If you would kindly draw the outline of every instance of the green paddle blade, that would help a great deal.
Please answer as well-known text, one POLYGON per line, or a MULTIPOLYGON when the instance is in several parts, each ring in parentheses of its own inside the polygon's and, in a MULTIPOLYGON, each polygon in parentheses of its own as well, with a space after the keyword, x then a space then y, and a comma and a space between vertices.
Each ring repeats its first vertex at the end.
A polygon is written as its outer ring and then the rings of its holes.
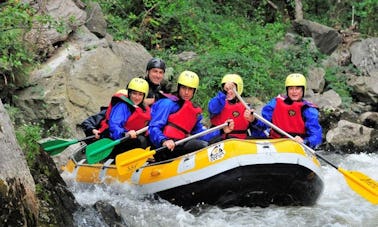
POLYGON ((109 156, 114 146, 120 143, 120 140, 116 140, 114 141, 108 138, 104 138, 91 144, 86 147, 86 152, 87 162, 90 164, 95 164, 109 156))
POLYGON ((72 140, 70 141, 62 140, 56 139, 58 140, 53 140, 42 143, 41 146, 43 149, 45 151, 51 155, 55 155, 62 152, 64 150, 69 146, 78 142, 78 140, 72 140))
POLYGON ((51 155, 55 155, 62 152, 64 150, 69 146, 76 143, 90 139, 96 138, 95 137, 95 135, 93 135, 80 139, 67 140, 59 139, 51 140, 41 143, 40 145, 44 151, 45 151, 51 155))

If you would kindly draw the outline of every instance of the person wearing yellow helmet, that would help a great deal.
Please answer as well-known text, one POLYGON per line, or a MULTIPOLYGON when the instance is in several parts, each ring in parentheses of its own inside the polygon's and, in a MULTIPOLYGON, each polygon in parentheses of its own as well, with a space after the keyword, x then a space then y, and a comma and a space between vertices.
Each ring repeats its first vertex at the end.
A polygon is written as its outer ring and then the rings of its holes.
POLYGON ((117 154, 137 147, 146 148, 149 144, 146 135, 137 135, 136 131, 148 125, 151 118, 150 107, 143 104, 143 100, 148 94, 149 86, 146 80, 141 78, 132 78, 127 86, 127 97, 123 97, 121 102, 119 102, 112 108, 109 119, 109 128, 110 138, 115 140, 120 139, 128 134, 130 139, 123 143, 118 144, 113 150, 109 157, 114 159, 117 154))
POLYGON ((100 107, 100 112, 89 117, 83 121, 80 125, 80 126, 83 130, 86 136, 96 135, 94 139, 87 140, 85 141, 88 145, 98 139, 102 138, 109 137, 108 124, 109 117, 112 107, 117 103, 123 100, 122 99, 122 98, 127 96, 127 90, 123 89, 119 90, 113 95, 109 104, 107 107, 100 107))
MULTIPOLYGON (((314 149, 322 143, 322 128, 319 122, 319 112, 317 106, 307 100, 303 99, 306 87, 306 79, 301 73, 294 73, 287 76, 285 81, 286 95, 279 95, 275 98, 274 98, 263 107, 262 112, 263 117, 294 137, 297 142, 304 143, 314 149)), ((270 138, 279 138, 283 136, 274 130, 269 128, 270 132, 269 134, 270 138)), ((263 125, 263 122, 257 122, 256 125, 263 125)))
POLYGON ((162 59, 154 57, 148 61, 146 68, 147 75, 145 76, 145 80, 148 82, 149 86, 149 90, 148 94, 144 100, 144 104, 150 106, 158 100, 166 97, 166 94, 170 94, 171 92, 171 83, 165 79, 164 78, 165 73, 166 69, 166 65, 164 61, 162 59))
MULTIPOLYGON (((182 139, 189 135, 193 135, 201 132, 207 130, 201 122, 203 118, 202 109, 196 105, 191 101, 194 96, 195 92, 199 85, 199 77, 195 72, 189 71, 184 71, 178 76, 177 85, 176 99, 170 98, 162 99, 158 101, 152 106, 151 111, 152 117, 150 122, 148 131, 150 140, 155 148, 165 146, 170 151, 157 153, 155 156, 155 160, 159 161, 179 156, 202 148, 207 146, 209 141, 221 134, 221 130, 209 133, 197 139, 193 139, 176 146, 174 141, 182 139)), ((233 129, 234 125, 232 120, 227 120, 230 122, 229 126, 223 128, 224 133, 230 133, 233 129)))
POLYGON ((243 81, 241 77, 237 74, 226 74, 221 81, 222 91, 219 91, 215 97, 211 98, 208 104, 208 110, 210 115, 210 119, 212 126, 216 126, 222 124, 225 120, 230 119, 234 119, 234 129, 231 133, 222 135, 222 139, 233 137, 244 139, 250 135, 248 131, 250 122, 253 122, 255 119, 251 112, 245 108, 245 107, 238 99, 235 93, 234 94, 234 89, 241 95, 243 91, 243 81))

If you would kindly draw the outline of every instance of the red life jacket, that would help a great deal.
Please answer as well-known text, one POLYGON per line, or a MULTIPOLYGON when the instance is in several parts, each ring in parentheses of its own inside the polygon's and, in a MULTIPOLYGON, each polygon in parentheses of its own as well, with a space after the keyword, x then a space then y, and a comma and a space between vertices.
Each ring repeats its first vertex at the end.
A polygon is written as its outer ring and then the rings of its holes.
POLYGON ((117 93, 113 95, 109 104, 107 108, 104 119, 100 122, 99 134, 100 133, 101 133, 108 129, 109 127, 108 123, 110 116, 111 111, 114 106, 119 102, 123 101, 128 98, 126 96, 126 95, 122 93, 117 93))
POLYGON ((138 130, 148 125, 149 121, 151 120, 150 107, 146 105, 145 109, 138 107, 137 108, 133 107, 131 108, 135 108, 135 111, 131 114, 126 122, 124 127, 129 131, 132 130, 138 130))
POLYGON ((221 113, 211 118, 211 124, 216 126, 222 124, 227 120, 229 119, 233 119, 234 121, 234 130, 230 133, 226 135, 223 135, 223 138, 226 138, 226 136, 237 137, 235 138, 245 139, 247 136, 247 131, 249 124, 249 123, 244 117, 244 113, 245 109, 244 105, 240 102, 234 103, 236 104, 230 104, 227 100, 226 103, 221 113))
POLYGON ((195 125, 197 121, 198 116, 202 113, 202 109, 199 107, 195 107, 191 101, 185 101, 182 107, 176 112, 172 114, 168 117, 168 124, 164 127, 163 134, 167 137, 173 139, 182 139, 189 135, 195 125))
MULTIPOLYGON (((306 131, 305 128, 305 124, 304 120, 302 116, 302 109, 305 104, 303 101, 299 102, 294 102, 290 105, 284 103, 285 97, 279 95, 276 99, 276 105, 272 117, 272 123, 277 126, 284 131, 293 136, 298 135, 304 137, 306 131)), ((280 134, 272 129, 270 135, 271 138, 279 138, 284 137, 280 134)))

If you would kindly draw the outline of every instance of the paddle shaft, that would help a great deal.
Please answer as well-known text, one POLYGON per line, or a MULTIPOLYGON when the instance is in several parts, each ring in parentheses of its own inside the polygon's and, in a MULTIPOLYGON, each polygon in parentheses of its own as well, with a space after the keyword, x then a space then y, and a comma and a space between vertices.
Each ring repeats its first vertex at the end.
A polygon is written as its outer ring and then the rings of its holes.
POLYGON ((83 141, 94 138, 95 136, 96 135, 92 135, 78 140, 73 140, 65 142, 55 145, 50 146, 43 149, 47 152, 52 151, 59 148, 67 147, 73 144, 83 141))
MULTIPOLYGON (((147 131, 148 130, 148 126, 146 126, 136 131, 136 135, 138 135, 147 131)), ((120 139, 119 142, 119 143, 123 142, 129 138, 130 136, 128 133, 127 135, 120 139)))
MULTIPOLYGON (((202 136, 217 130, 219 130, 227 126, 230 123, 226 122, 222 124, 208 129, 199 133, 195 134, 177 141, 175 141, 175 145, 178 145, 186 142, 192 139, 194 139, 202 136)), ((164 147, 160 147, 156 149, 155 148, 155 152, 158 152, 163 150, 167 148, 166 146, 162 146, 164 147)))
MULTIPOLYGON (((92 153, 98 153, 96 152, 102 151, 107 149, 112 148, 117 145, 129 139, 130 138, 130 134, 127 133, 123 138, 115 140, 112 142, 100 148, 98 151, 92 153)), ((136 131, 137 136, 138 135, 147 131, 148 127, 149 126, 145 126, 145 127, 136 131)))
MULTIPOLYGON (((130 138, 130 134, 127 133, 123 138, 119 139, 116 140, 109 144, 110 145, 106 148, 112 147, 121 143, 122 142, 123 142, 130 138)), ((145 126, 145 127, 136 131, 137 136, 138 135, 147 131, 148 127, 149 126, 145 126)))
MULTIPOLYGON (((147 150, 139 148, 134 149, 130 151, 127 151, 121 154, 117 155, 116 160, 116 166, 119 174, 122 175, 134 171, 144 165, 148 158, 149 158, 159 152, 164 150, 168 148, 165 145, 154 150, 147 150)), ((189 140, 200 137, 204 135, 220 129, 226 127, 228 124, 228 122, 223 123, 223 124, 213 127, 201 132, 182 139, 175 142, 175 146, 181 144, 189 140)))
MULTIPOLYGON (((277 126, 272 123, 261 116, 254 112, 253 111, 253 115, 267 125, 271 127, 278 132, 287 137, 297 142, 293 136, 281 129, 277 126)), ((300 143, 305 149, 310 151, 310 152, 324 161, 333 167, 337 169, 338 169, 338 167, 332 163, 330 162, 319 154, 317 153, 311 148, 305 144, 304 143, 300 143)), ((249 110, 250 110, 250 107, 248 105, 238 93, 234 88, 233 90, 240 102, 249 110)))

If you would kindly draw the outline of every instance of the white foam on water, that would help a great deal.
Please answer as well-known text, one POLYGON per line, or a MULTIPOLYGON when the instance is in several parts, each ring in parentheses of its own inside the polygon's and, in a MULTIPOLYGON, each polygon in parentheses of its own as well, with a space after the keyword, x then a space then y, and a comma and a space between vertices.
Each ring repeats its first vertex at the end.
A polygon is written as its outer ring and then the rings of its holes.
MULTIPOLYGON (((309 207, 285 207, 271 206, 267 208, 256 207, 252 208, 244 207, 235 207, 224 209, 212 206, 196 210, 195 212, 186 211, 163 200, 159 200, 142 196, 131 186, 124 184, 115 184, 108 186, 85 186, 75 183, 69 184, 78 202, 82 205, 92 205, 97 201, 105 201, 113 205, 122 217, 127 225, 135 227, 154 226, 199 226, 229 227, 248 226, 331 226, 355 226, 374 227, 378 226, 378 206, 370 203, 361 197, 348 186, 342 174, 336 169, 326 163, 322 163, 322 170, 324 178, 324 190, 316 205, 309 207)), ((340 155, 333 154, 325 156, 327 160, 345 169, 358 171, 378 181, 378 154, 363 154, 340 155)), ((80 213, 80 225, 89 220, 90 214, 80 213)), ((69 182, 69 176, 65 176, 65 180, 69 182)))

